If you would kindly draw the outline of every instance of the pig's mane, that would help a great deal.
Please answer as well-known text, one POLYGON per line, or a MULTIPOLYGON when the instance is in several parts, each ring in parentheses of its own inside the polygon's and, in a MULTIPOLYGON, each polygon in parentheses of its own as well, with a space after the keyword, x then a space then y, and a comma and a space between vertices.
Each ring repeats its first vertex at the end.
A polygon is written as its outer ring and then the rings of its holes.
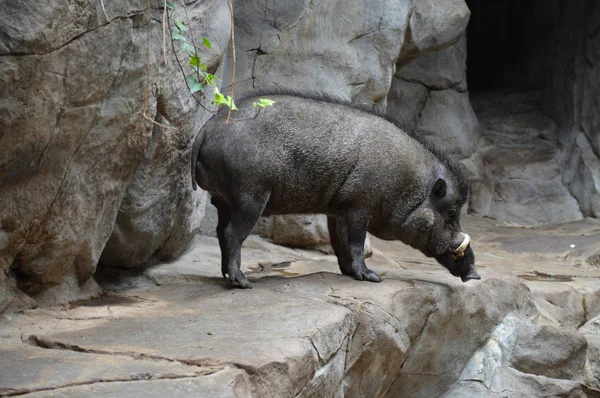
POLYGON ((414 123, 403 120, 398 120, 366 104, 355 103, 341 98, 321 93, 286 90, 273 90, 271 91, 259 91, 251 92, 236 101, 239 103, 247 99, 260 97, 279 96, 292 96, 317 101, 346 106, 381 118, 393 124, 418 142, 430 152, 453 174, 458 185, 459 194, 461 203, 466 202, 468 195, 468 184, 461 167, 458 162, 450 158, 448 154, 434 145, 430 140, 419 132, 414 123))

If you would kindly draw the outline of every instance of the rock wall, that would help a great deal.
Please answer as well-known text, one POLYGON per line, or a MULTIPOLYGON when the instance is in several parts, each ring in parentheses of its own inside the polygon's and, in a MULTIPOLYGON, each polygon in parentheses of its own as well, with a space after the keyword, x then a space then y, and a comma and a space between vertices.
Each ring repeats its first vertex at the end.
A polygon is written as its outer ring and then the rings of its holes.
POLYGON ((396 66, 397 70, 388 97, 387 115, 401 122, 407 122, 415 126, 418 132, 440 147, 446 150, 457 159, 467 158, 474 152, 480 136, 479 124, 471 105, 467 91, 466 72, 466 36, 458 30, 452 38, 456 42, 443 50, 419 56, 415 59, 400 58, 396 66))
MULTIPOLYGON (((14 1, 2 0, 0 6, 0 252, 0 310, 34 304, 21 291, 47 304, 60 303, 98 292, 92 276, 100 259, 123 265, 137 265, 154 257, 163 258, 178 254, 189 241, 192 230, 198 226, 192 216, 197 209, 202 212, 202 195, 193 195, 189 188, 189 143, 206 116, 189 95, 170 54, 168 67, 162 66, 161 43, 162 2, 153 1, 150 33, 149 67, 152 81, 148 102, 148 116, 170 127, 163 130, 144 118, 148 32, 147 2, 60 1, 45 3, 27 0, 14 1)), ((209 1, 189 3, 189 12, 199 30, 206 31, 214 46, 201 54, 208 68, 216 70, 229 41, 230 18, 226 5, 220 3, 205 13, 209 1)))

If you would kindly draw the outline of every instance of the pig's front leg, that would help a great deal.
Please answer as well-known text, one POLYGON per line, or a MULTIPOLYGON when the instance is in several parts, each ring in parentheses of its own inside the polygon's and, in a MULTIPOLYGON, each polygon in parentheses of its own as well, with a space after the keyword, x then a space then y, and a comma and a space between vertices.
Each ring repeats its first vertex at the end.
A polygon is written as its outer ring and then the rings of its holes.
POLYGON ((380 282, 381 278, 374 272, 366 267, 364 259, 364 246, 369 218, 368 214, 362 214, 359 212, 349 212, 344 214, 328 217, 328 226, 330 230, 330 240, 335 253, 338 258, 338 262, 342 274, 352 276, 356 279, 361 280, 366 280, 374 282, 380 282))

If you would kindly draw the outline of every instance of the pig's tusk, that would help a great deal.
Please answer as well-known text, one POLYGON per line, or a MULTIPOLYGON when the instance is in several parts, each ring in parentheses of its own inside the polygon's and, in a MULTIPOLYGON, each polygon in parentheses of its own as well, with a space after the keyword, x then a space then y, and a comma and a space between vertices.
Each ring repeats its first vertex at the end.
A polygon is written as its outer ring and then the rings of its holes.
POLYGON ((470 237, 468 234, 464 234, 464 238, 463 242, 459 245, 459 247, 452 251, 454 260, 457 261, 463 258, 465 250, 467 249, 470 243, 470 237))

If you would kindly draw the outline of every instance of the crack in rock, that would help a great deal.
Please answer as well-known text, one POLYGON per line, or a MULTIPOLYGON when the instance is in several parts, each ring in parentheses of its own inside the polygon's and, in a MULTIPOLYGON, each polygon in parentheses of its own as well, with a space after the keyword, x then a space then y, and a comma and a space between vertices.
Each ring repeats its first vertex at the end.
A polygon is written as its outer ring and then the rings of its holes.
MULTIPOLYGON (((326 365, 325 364, 325 362, 315 344, 311 336, 307 336, 307 338, 310 342, 317 356, 319 365, 322 366, 326 365)), ((330 358, 328 362, 332 359, 330 358)), ((331 356, 333 357, 335 354, 331 356)))
MULTIPOLYGON (((400 366, 400 369, 402 369, 407 360, 409 359, 413 349, 419 342, 423 332, 425 329, 430 319, 432 314, 438 309, 437 304, 436 304, 432 310, 428 313, 425 321, 420 329, 416 334, 415 338, 411 343, 406 353, 406 355, 400 366)), ((401 373, 405 373, 402 370, 401 371, 401 373)))
POLYGON ((78 352, 114 356, 125 356, 136 360, 157 361, 165 361, 188 366, 199 367, 198 375, 206 375, 214 373, 225 368, 227 364, 215 362, 216 363, 200 363, 194 360, 175 359, 161 356, 152 355, 130 351, 119 351, 113 352, 81 347, 77 345, 58 342, 47 339, 42 336, 30 335, 26 341, 32 345, 42 348, 49 349, 68 350, 78 352))
MULTIPOLYGON (((113 21, 117 20, 122 21, 129 19, 133 19, 139 15, 146 13, 147 9, 142 11, 136 11, 126 16, 119 16, 115 17, 107 23, 101 24, 94 28, 87 30, 76 35, 70 39, 56 47, 52 48, 45 52, 12 52, 4 54, 0 54, 0 58, 10 56, 42 56, 50 54, 60 50, 65 47, 77 40, 86 35, 102 28, 110 25, 113 21)), ((151 19, 155 22, 160 23, 162 22, 153 18, 151 19)))
POLYGON ((182 376, 173 374, 169 374, 161 376, 156 376, 152 373, 142 373, 144 374, 131 375, 128 377, 109 379, 94 379, 89 381, 75 382, 69 383, 54 387, 26 389, 14 389, 4 390, 0 389, 0 396, 17 396, 30 393, 52 391, 60 390, 65 388, 89 385, 103 384, 121 382, 132 382, 156 380, 173 380, 192 379, 199 378, 197 377, 211 374, 211 373, 195 375, 196 376, 182 376))

